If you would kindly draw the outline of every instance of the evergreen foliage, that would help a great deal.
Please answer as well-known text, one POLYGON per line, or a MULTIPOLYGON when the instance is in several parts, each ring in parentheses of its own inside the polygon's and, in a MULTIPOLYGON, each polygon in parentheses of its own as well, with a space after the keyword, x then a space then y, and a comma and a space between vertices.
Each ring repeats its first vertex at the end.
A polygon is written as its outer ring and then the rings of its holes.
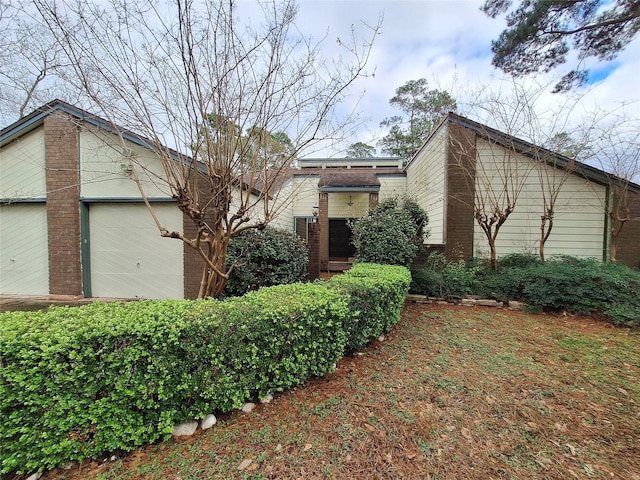
POLYGON ((400 265, 410 267, 423 241, 425 229, 428 222, 428 216, 417 203, 408 197, 387 199, 370 210, 367 215, 353 222, 352 226, 353 234, 352 241, 356 248, 356 259, 361 262, 365 262, 390 265, 400 265))
POLYGON ((234 262, 238 265, 232 272, 225 290, 226 296, 242 295, 252 290, 256 290, 262 287, 299 282, 305 280, 307 276, 308 258, 308 250, 305 242, 295 234, 284 230, 271 227, 267 227, 263 230, 246 230, 231 240, 228 249, 227 255, 228 267, 234 262))

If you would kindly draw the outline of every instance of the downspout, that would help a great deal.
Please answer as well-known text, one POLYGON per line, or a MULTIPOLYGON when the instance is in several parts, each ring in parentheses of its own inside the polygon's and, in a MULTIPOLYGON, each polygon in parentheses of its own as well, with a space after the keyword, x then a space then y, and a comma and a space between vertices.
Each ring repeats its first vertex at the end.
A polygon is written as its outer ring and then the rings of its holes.
POLYGON ((80 231, 80 260, 81 282, 82 293, 84 298, 88 298, 92 297, 91 273, 90 256, 90 229, 89 204, 83 200, 83 180, 84 182, 82 167, 82 127, 79 127, 77 131, 78 138, 77 143, 78 152, 77 153, 78 163, 77 161, 78 168, 79 190, 80 197, 79 202, 80 223, 79 227, 80 231))
POLYGON ((609 218, 610 204, 611 200, 610 195, 611 197, 610 185, 607 183, 606 190, 605 202, 604 221, 603 244, 602 255, 602 259, 603 263, 607 263, 610 259, 609 252, 609 245, 610 233, 609 218))
POLYGON ((89 204, 83 201, 80 201, 80 220, 81 260, 82 286, 83 296, 86 298, 92 297, 91 277, 90 254, 90 233, 89 210, 89 204))

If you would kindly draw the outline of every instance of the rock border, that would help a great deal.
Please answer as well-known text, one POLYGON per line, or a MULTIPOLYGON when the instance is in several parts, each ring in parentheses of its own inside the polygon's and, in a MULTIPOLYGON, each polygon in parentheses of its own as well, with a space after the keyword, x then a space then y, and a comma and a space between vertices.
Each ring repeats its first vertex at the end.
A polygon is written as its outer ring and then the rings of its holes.
POLYGON ((527 305, 522 302, 512 300, 506 301, 501 301, 494 299, 475 296, 470 296, 459 299, 448 299, 440 297, 429 297, 425 295, 413 294, 409 294, 406 298, 405 302, 428 304, 451 305, 457 305, 473 307, 474 306, 481 306, 497 308, 507 308, 511 310, 523 310, 527 305))

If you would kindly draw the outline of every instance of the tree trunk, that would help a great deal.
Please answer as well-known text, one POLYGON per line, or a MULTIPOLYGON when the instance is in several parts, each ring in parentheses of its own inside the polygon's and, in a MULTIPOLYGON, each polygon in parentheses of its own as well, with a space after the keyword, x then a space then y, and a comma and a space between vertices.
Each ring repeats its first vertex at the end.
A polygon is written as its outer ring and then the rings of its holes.
POLYGON ((490 267, 493 271, 497 271, 497 256, 495 244, 495 239, 489 241, 490 251, 490 267))
POLYGON ((552 214, 542 216, 541 223, 541 234, 539 244, 539 254, 540 258, 544 263, 545 257, 544 250, 546 242, 549 237, 553 227, 553 219, 552 214))

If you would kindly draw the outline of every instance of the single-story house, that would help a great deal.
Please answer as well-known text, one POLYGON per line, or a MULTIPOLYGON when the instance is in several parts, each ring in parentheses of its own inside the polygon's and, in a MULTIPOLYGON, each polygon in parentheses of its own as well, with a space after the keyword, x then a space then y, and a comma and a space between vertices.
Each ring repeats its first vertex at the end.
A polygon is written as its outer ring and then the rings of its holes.
MULTIPOLYGON (((145 192, 160 221, 170 229, 186 232, 191 226, 177 207, 171 193, 151 177, 163 175, 162 165, 145 139, 124 129, 125 151, 110 122, 58 99, 42 107, 0 131, 0 294, 135 298, 194 298, 197 294, 201 269, 196 253, 177 239, 162 238, 131 175, 130 155, 146 166, 145 192)), ((309 223, 316 221, 320 228, 317 252, 321 269, 343 268, 354 256, 347 220, 364 216, 370 207, 387 198, 405 194, 414 198, 429 214, 427 250, 444 252, 451 260, 487 254, 487 242, 475 218, 478 204, 490 204, 503 189, 512 198, 512 189, 518 188, 518 202, 497 238, 498 255, 535 250, 540 233, 541 201, 540 178, 563 178, 554 210, 554 227, 545 247, 546 255, 567 254, 608 260, 611 242, 609 208, 615 201, 611 175, 586 165, 572 163, 566 158, 452 113, 445 117, 409 162, 391 158, 302 159, 281 178, 279 198, 285 199, 273 224, 306 237, 309 223), (519 181, 504 183, 505 173, 519 181)), ((640 267, 640 201, 632 205, 632 216, 617 240, 617 260, 635 267, 640 267)), ((628 185, 633 197, 640 197, 640 185, 628 185)))

